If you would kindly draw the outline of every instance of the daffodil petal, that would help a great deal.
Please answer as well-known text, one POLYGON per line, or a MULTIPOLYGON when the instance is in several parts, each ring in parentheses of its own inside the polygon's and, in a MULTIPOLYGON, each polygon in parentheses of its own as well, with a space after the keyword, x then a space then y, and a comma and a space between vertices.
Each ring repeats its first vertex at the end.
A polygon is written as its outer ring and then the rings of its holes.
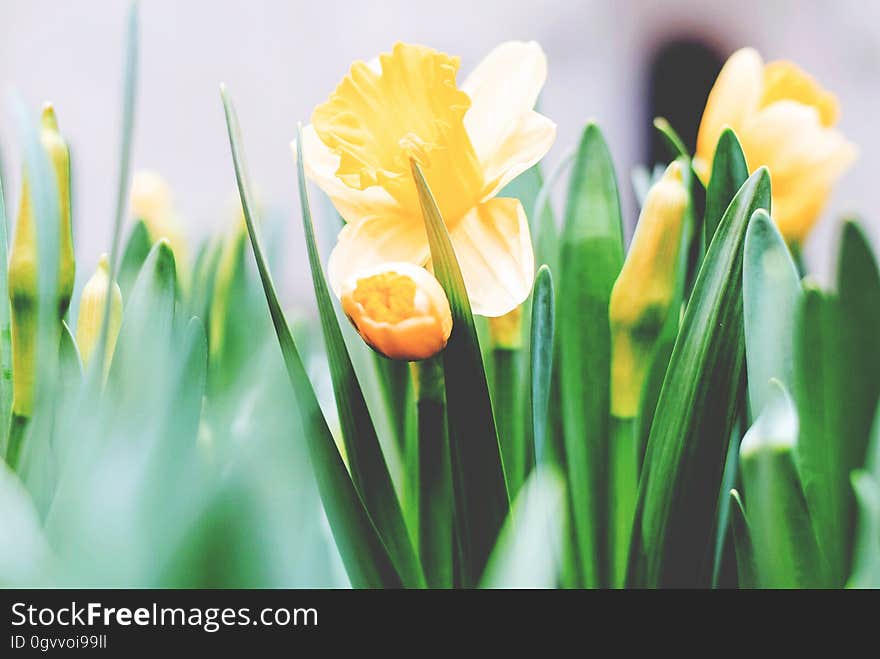
POLYGON ((481 316, 496 317, 512 311, 528 297, 534 279, 534 258, 526 215, 519 200, 506 198, 496 198, 475 206, 451 232, 450 236, 463 276, 473 312, 481 316))
POLYGON ((424 224, 421 218, 408 216, 399 208, 392 214, 384 214, 365 218, 357 222, 346 225, 339 234, 336 245, 331 253, 328 264, 328 276, 329 282, 337 297, 341 297, 343 283, 351 276, 386 262, 406 262, 424 266, 428 259, 429 249, 424 224))
MULTIPOLYGON (((304 170, 309 178, 316 182, 321 189, 328 195, 337 210, 346 222, 354 222, 364 217, 375 216, 385 213, 394 214, 399 205, 383 187, 375 186, 362 190, 355 189, 345 184, 336 174, 341 157, 334 153, 321 141, 313 127, 309 125, 302 129, 304 170)), ((296 158, 295 142, 292 150, 296 158)))
POLYGON ((823 89, 814 78, 789 61, 775 61, 766 65, 764 72, 764 84, 763 97, 761 103, 763 107, 782 100, 791 100, 814 107, 818 110, 822 124, 826 126, 831 126, 835 124, 839 115, 839 107, 835 95, 823 89))
POLYGON ((799 242, 803 240, 815 223, 834 184, 856 157, 858 151, 837 130, 825 127, 817 108, 792 101, 779 101, 761 110, 748 120, 741 133, 742 144, 750 170, 765 164, 770 171, 772 186, 772 215, 786 240, 799 242))
POLYGON ((701 121, 698 134, 695 158, 695 167, 702 177, 708 178, 715 149, 719 138, 724 128, 729 125, 738 135, 745 120, 755 112, 759 105, 763 90, 763 62, 756 50, 749 48, 743 48, 732 55, 724 65, 710 93, 701 121))
POLYGON ((494 196, 507 184, 541 160, 554 143, 556 136, 556 124, 545 116, 533 111, 529 111, 521 116, 514 127, 496 148, 483 165, 486 189, 482 198, 488 199, 494 196))
POLYGON ((547 63, 545 54, 536 42, 512 42, 502 43, 491 51, 471 73, 461 87, 471 99, 471 106, 464 117, 464 124, 479 161, 484 164, 491 162, 495 153, 500 149, 510 133, 517 129, 523 115, 531 111, 534 107, 547 76, 547 63))
POLYGON ((820 113, 816 108, 793 101, 779 101, 761 110, 748 120, 742 129, 740 137, 750 170, 765 164, 770 169, 775 191, 777 187, 785 181, 811 178, 817 174, 823 179, 832 181, 838 178, 855 157, 855 149, 840 132, 822 125, 820 113))

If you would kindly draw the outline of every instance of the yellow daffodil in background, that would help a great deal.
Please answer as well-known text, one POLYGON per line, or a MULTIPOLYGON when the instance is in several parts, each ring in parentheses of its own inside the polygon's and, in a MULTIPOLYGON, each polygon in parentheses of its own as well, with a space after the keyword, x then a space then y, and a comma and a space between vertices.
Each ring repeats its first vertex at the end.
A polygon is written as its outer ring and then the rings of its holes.
POLYGON ((366 343, 389 358, 414 361, 431 357, 445 347, 452 328, 451 310, 444 291, 433 275, 422 267, 407 262, 385 263, 362 270, 345 281, 340 289, 343 309, 366 343))
POLYGON ((189 279, 188 245, 180 216, 174 205, 170 187, 162 176, 156 172, 147 169, 134 173, 130 197, 131 211, 135 219, 144 221, 153 244, 163 237, 167 239, 175 257, 175 264, 180 282, 185 286, 189 279))
POLYGON ((681 165, 677 162, 672 162, 661 178, 649 191, 637 225, 626 260, 612 290, 609 309, 612 339, 611 396, 611 412, 619 418, 631 418, 636 416, 647 371, 654 346, 667 316, 676 286, 676 271, 688 194, 682 180, 681 165))
POLYGON ((767 166, 771 175, 773 216, 781 232, 789 243, 802 243, 814 225, 836 181, 856 157, 856 149, 834 128, 840 111, 835 96, 821 87, 815 80, 789 61, 776 61, 765 65, 756 50, 745 48, 734 53, 723 67, 709 96, 699 129, 694 167, 704 182, 708 182, 717 141, 725 126, 731 127, 740 139, 749 169, 754 171, 761 166, 767 166))
POLYGON ((107 333, 104 368, 104 377, 106 378, 121 325, 123 307, 121 291, 117 283, 113 282, 111 294, 108 256, 104 253, 100 258, 97 270, 84 287, 81 294, 77 321, 76 340, 84 367, 90 364, 99 341, 102 329, 108 293, 112 295, 109 309, 110 315, 107 333))
POLYGON ((347 223, 329 260, 328 275, 335 293, 341 296, 343 282, 366 268, 389 262, 407 262, 421 266, 429 264, 429 248, 409 159, 419 163, 444 217, 460 264, 474 313, 498 317, 516 308, 528 296, 533 279, 534 260, 526 216, 519 200, 495 197, 504 186, 541 159, 555 140, 556 124, 533 110, 546 76, 546 58, 538 43, 508 42, 494 49, 460 86, 456 82, 460 59, 423 46, 399 43, 372 63, 356 62, 325 104, 318 106, 303 133, 304 168, 309 176, 326 192, 347 223))

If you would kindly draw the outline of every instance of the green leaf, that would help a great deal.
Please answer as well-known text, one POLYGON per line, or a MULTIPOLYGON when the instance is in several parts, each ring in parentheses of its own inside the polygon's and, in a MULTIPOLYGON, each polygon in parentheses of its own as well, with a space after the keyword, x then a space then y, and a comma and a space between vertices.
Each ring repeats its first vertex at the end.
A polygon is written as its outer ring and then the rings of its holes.
POLYGON ((730 516, 735 548, 739 585, 741 589, 757 588, 757 576, 754 561, 754 554, 748 522, 740 495, 737 490, 733 489, 729 492, 730 501, 730 516))
POLYGON ((271 316, 303 425, 302 431, 307 443, 314 473, 327 517, 339 551, 353 587, 399 587, 403 584, 347 471, 322 412, 281 308, 256 229, 251 189, 244 160, 237 116, 225 87, 220 86, 235 172, 248 232, 271 316))
POLYGON ((403 515, 361 387, 356 375, 337 321, 333 304, 320 261, 309 203, 303 164, 301 129, 296 141, 298 181, 305 238, 316 300, 322 327, 341 428, 352 479, 394 563, 404 580, 405 585, 413 587, 424 586, 424 578, 404 521, 403 515))
POLYGON ((82 363, 79 351, 74 337, 66 321, 62 321, 61 338, 59 352, 59 359, 61 372, 63 377, 77 378, 81 378, 83 374, 82 363))
POLYGON ((858 470, 852 474, 852 484, 860 510, 860 514, 853 571, 847 586, 857 588, 880 588, 880 480, 865 471, 858 470))
MULTIPOLYGON (((138 73, 139 49, 139 25, 137 0, 132 0, 129 10, 126 38, 126 54, 124 64, 124 78, 119 166, 116 201, 110 257, 109 286, 112 287, 117 270, 124 212, 128 201, 128 192, 138 73)), ((110 315, 112 295, 108 295, 105 306, 101 334, 94 353, 98 355, 105 355, 108 338, 108 323, 110 315)), ((92 362, 89 377, 92 382, 99 382, 103 374, 103 359, 97 359, 92 362)), ((120 287, 124 296, 128 292, 120 287)))
POLYGON ((565 449, 575 534, 583 586, 590 587, 606 585, 604 545, 607 511, 607 474, 609 419, 610 335, 608 308, 611 290, 623 264, 623 236, 617 184, 610 154, 598 126, 590 123, 583 132, 572 174, 562 236, 560 286, 557 300, 559 363, 565 449))
POLYGON ((445 387, 442 358, 435 356, 414 365, 418 375, 418 452, 417 463, 419 519, 419 549, 428 585, 433 588, 450 588, 454 585, 453 534, 454 501, 450 460, 445 387))
POLYGON ((794 388, 793 361, 794 323, 801 290, 797 269, 786 245, 774 222, 767 216, 761 215, 749 224, 745 239, 743 273, 743 311, 750 408, 754 419, 760 414, 771 391, 770 379, 778 379, 789 392, 794 388))
POLYGON ((683 156, 689 159, 689 155, 688 150, 683 141, 674 129, 664 117, 658 117, 653 120, 653 125, 660 135, 669 152, 671 159, 676 159, 683 156))
POLYGON ((12 381, 12 364, 10 310, 8 295, 8 222, 5 204, 2 178, 0 178, 0 454, 5 456, 13 392, 12 381))
POLYGON ((550 428, 548 416, 552 382, 555 328, 555 301, 552 272, 547 265, 542 265, 538 270, 535 281, 532 306, 530 344, 531 348, 530 389, 532 432, 536 465, 546 464, 553 452, 547 450, 547 435, 550 428))
POLYGON ((850 571, 855 510, 855 503, 850 481, 852 471, 863 467, 880 388, 880 275, 867 241, 854 223, 847 223, 844 229, 838 266, 838 296, 826 294, 809 284, 805 289, 797 316, 798 326, 795 347, 795 391, 801 423, 801 435, 797 448, 798 465, 820 545, 830 564, 833 585, 842 586, 850 571))
POLYGON ((462 556, 461 569, 463 585, 474 586, 483 571, 509 509, 508 497, 487 383, 469 300, 459 265, 443 219, 418 165, 413 162, 412 166, 426 228, 435 275, 446 293, 452 313, 453 329, 443 355, 444 359, 450 452, 456 511, 456 530, 462 556))
POLYGON ((40 516, 31 498, 19 479, 15 474, 4 462, 0 460, 0 518, 4 519, 0 532, 0 585, 5 586, 31 587, 52 578, 52 568, 55 558, 51 549, 43 533, 40 516))
POLYGON ((152 243, 147 227, 143 221, 138 220, 132 228, 125 246, 119 270, 118 282, 122 293, 124 303, 127 303, 133 286, 139 272, 152 247, 152 243))
POLYGON ((628 557, 634 513, 638 495, 638 486, 642 455, 635 419, 612 418, 612 434, 609 449, 609 548, 611 587, 622 588, 625 584, 628 557))
POLYGON ((740 457, 746 506, 759 587, 770 588, 811 588, 828 586, 828 570, 818 546, 804 495, 796 468, 793 453, 798 434, 798 419, 793 403, 778 381, 774 382, 762 414, 745 435, 740 448, 740 457))
POLYGON ((537 468, 526 482, 517 498, 491 557, 481 583, 485 588, 554 588, 558 582, 560 559, 559 553, 565 517, 565 490, 564 479, 554 468, 544 466, 537 468))
POLYGON ((735 133, 730 128, 726 128, 722 133, 719 139, 714 156, 711 177, 706 190, 705 214, 703 223, 704 243, 707 249, 726 210, 737 192, 750 175, 742 149, 735 133))
POLYGON ((747 224, 757 210, 770 208, 770 183, 768 171, 763 167, 750 177, 734 198, 724 216, 700 270, 671 357, 650 432, 639 492, 627 584, 645 587, 682 586, 708 586, 711 582, 711 559, 715 536, 716 508, 728 444, 744 390, 745 369, 742 310, 742 253, 747 224))

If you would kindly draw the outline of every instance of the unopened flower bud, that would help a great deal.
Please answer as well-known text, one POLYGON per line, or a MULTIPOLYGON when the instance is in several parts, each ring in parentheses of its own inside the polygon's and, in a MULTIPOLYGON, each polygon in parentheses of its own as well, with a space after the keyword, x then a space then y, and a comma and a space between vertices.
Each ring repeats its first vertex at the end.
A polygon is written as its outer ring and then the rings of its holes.
POLYGON ((111 290, 110 283, 108 256, 104 254, 100 258, 97 270, 84 287, 81 294, 76 334, 77 343, 84 367, 89 366, 99 342, 107 306, 108 291, 111 295, 107 330, 104 369, 105 377, 109 367, 122 319, 122 296, 118 284, 114 281, 111 290))
POLYGON ((58 265, 57 289, 55 290, 58 328, 68 308, 74 285, 75 265, 71 227, 70 184, 70 163, 68 147, 58 130, 58 123, 52 106, 47 103, 41 115, 40 139, 52 166, 57 181, 58 221, 58 254, 45 256, 37 253, 37 231, 28 173, 24 171, 15 235, 9 257, 8 276, 8 291, 11 304, 11 335, 13 358, 13 413, 28 418, 32 410, 35 376, 35 350, 39 286, 38 277, 38 258, 56 258, 58 265))
POLYGON ((343 309, 366 343, 379 352, 392 359, 413 361, 429 358, 444 348, 451 333, 452 321, 449 304, 443 289, 433 275, 423 268, 410 263, 384 263, 360 272, 343 283, 341 297, 343 309))
POLYGON ((667 317, 674 294, 683 220, 688 201, 688 193, 682 181, 681 164, 672 162, 662 177, 649 191, 625 262, 612 290, 609 311, 612 340, 611 389, 611 411, 616 417, 629 418, 637 415, 643 386, 656 340, 667 317))

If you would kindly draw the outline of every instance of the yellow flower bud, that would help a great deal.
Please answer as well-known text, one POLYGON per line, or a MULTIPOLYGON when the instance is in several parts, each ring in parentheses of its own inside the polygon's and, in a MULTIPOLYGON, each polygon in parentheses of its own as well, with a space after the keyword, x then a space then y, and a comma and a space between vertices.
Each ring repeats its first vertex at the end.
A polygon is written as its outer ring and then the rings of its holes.
MULTIPOLYGON (((8 291, 11 304, 11 334, 13 357, 13 412, 26 418, 32 412, 35 372, 35 345, 37 328, 38 266, 36 223, 27 171, 24 171, 15 234, 9 258, 8 277, 8 291)), ((47 103, 42 113, 40 136, 42 144, 49 158, 56 177, 57 184, 59 219, 59 241, 57 295, 56 306, 59 326, 68 308, 73 289, 75 274, 75 262, 71 229, 70 180, 69 150, 59 131, 53 107, 47 103)))
MULTIPOLYGON (((100 258, 97 270, 84 287, 81 294, 76 334, 77 343, 84 367, 89 366, 101 334, 110 282, 108 257, 104 253, 100 258)), ((113 282, 109 311, 104 368, 105 378, 109 368, 122 320, 122 296, 118 283, 113 282)))
POLYGON ((518 306, 511 311, 501 316, 488 318, 489 330, 492 343, 494 347, 513 350, 522 347, 522 307, 518 306))
POLYGON ((409 263, 385 263, 362 271, 344 281, 341 292, 341 300, 343 309, 366 343, 389 358, 410 361, 429 358, 444 348, 451 332, 452 322, 449 304, 443 289, 433 275, 423 268, 409 263))
POLYGON ((174 205, 170 187, 161 175, 153 171, 145 170, 134 173, 130 196, 131 211, 135 219, 144 221, 153 244, 163 238, 167 239, 174 255, 180 284, 185 288, 189 280, 188 245, 180 215, 174 205))
POLYGON ((688 201, 687 191, 682 181, 681 165, 674 161, 647 195, 626 260, 612 290, 609 310, 612 344, 611 383, 611 411, 616 417, 629 418, 636 416, 653 347, 669 311, 676 285, 676 272, 681 240, 683 220, 688 201))

